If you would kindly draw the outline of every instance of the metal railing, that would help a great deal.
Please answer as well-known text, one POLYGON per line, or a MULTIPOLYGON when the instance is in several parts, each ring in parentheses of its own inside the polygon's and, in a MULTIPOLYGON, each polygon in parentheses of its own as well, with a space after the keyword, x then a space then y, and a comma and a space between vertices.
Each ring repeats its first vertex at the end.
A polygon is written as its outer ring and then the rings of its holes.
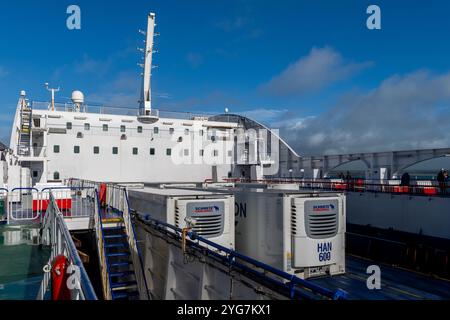
MULTIPOLYGON (((197 235, 193 232, 187 232, 187 236, 186 245, 206 256, 212 257, 224 265, 228 268, 250 276, 252 280, 269 287, 291 299, 311 299, 313 295, 318 295, 324 298, 336 300, 343 300, 347 299, 347 293, 340 289, 333 291, 292 275, 239 253, 235 251, 217 244, 209 240, 197 235)), ((156 230, 161 233, 174 237, 179 241, 182 241, 183 230, 172 225, 154 219, 149 215, 142 217, 142 215, 136 215, 136 219, 156 230)))
POLYGON ((40 217, 42 213, 42 207, 38 204, 40 204, 42 200, 42 196, 38 189, 34 188, 14 188, 8 193, 7 202, 8 222, 14 222, 23 221, 34 222, 38 223, 40 217))
POLYGON ((50 194, 52 191, 56 202, 64 217, 69 218, 77 218, 90 217, 94 211, 93 205, 94 199, 94 188, 90 187, 69 187, 64 186, 60 187, 52 187, 39 190, 36 188, 15 188, 10 191, 6 189, 1 189, 4 194, 6 213, 8 223, 20 223, 24 222, 31 223, 40 223, 50 203, 50 194))
POLYGON ((236 183, 246 183, 266 185, 277 184, 297 184, 299 188, 304 189, 330 191, 340 191, 363 192, 382 193, 403 194, 429 196, 450 196, 450 183, 440 183, 436 181, 427 180, 427 181, 422 180, 412 181, 407 185, 402 185, 400 180, 375 180, 353 179, 315 179, 281 178, 257 180, 245 179, 246 178, 230 179, 224 178, 225 182, 236 183))
MULTIPOLYGON (((74 267, 75 274, 80 276, 72 278, 75 281, 70 288, 72 300, 98 300, 95 292, 73 241, 62 214, 58 207, 52 192, 49 191, 50 202, 43 220, 42 227, 42 236, 41 241, 43 245, 51 246, 51 253, 48 265, 50 266, 57 255, 63 255, 68 258, 70 265, 74 267)), ((51 273, 46 272, 42 281, 40 289, 37 298, 39 301, 44 299, 50 283, 51 273)))
POLYGON ((106 249, 104 245, 104 240, 103 225, 101 211, 100 203, 98 195, 98 192, 95 188, 95 203, 94 226, 96 231, 97 249, 99 257, 101 275, 104 300, 112 300, 112 290, 110 286, 109 277, 110 271, 108 267, 106 255, 106 249))

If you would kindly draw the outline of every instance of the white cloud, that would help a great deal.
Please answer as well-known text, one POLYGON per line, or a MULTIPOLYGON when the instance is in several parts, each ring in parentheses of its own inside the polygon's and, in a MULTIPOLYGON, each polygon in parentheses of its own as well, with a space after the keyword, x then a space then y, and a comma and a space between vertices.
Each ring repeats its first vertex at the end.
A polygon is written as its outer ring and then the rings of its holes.
POLYGON ((303 57, 287 67, 283 72, 273 78, 261 87, 262 91, 273 95, 286 96, 298 96, 313 93, 334 83, 348 78, 352 76, 371 65, 371 62, 355 63, 345 61, 340 54, 330 47, 318 48, 313 47, 308 56, 303 57))
POLYGON ((301 119, 296 123, 282 126, 282 134, 300 154, 323 154, 384 151, 421 148, 429 148, 448 147, 450 143, 450 72, 444 74, 436 75, 426 71, 418 71, 413 73, 404 75, 395 75, 387 79, 374 89, 368 92, 348 93, 330 110, 313 118, 301 119))

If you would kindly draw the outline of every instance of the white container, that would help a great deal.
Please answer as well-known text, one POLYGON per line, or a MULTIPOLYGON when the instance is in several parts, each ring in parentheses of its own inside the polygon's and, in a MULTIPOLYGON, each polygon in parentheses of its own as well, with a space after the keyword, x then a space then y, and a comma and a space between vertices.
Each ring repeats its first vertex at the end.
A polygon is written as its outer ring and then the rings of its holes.
POLYGON ((170 224, 182 229, 190 226, 196 234, 227 248, 234 249, 235 240, 234 219, 234 196, 228 193, 208 191, 170 188, 165 189, 161 188, 145 187, 142 189, 128 189, 130 204, 131 208, 143 215, 149 215, 153 218, 170 224))
POLYGON ((323 193, 260 189, 237 188, 230 191, 234 193, 236 201, 235 207, 236 215, 236 251, 272 266, 305 279, 318 276, 329 275, 335 275, 345 273, 345 240, 346 220, 345 197, 342 193, 323 193))

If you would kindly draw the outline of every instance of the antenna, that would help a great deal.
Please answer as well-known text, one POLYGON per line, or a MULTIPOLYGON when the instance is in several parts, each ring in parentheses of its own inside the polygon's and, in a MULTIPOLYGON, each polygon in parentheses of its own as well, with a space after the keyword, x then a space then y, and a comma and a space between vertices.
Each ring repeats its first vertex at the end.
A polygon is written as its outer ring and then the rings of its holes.
POLYGON ((48 81, 45 85, 46 89, 51 92, 51 101, 50 110, 53 111, 55 110, 55 93, 60 91, 60 87, 56 88, 49 88, 49 84, 48 81))
POLYGON ((151 70, 153 69, 152 62, 152 56, 155 52, 153 47, 154 43, 154 38, 155 34, 154 30, 156 25, 155 20, 156 15, 153 13, 148 14, 148 22, 147 31, 145 32, 141 30, 139 32, 146 36, 145 45, 145 49, 138 48, 138 50, 144 53, 144 64, 138 64, 144 68, 142 83, 142 90, 140 102, 140 115, 151 115, 152 104, 151 91, 151 70))

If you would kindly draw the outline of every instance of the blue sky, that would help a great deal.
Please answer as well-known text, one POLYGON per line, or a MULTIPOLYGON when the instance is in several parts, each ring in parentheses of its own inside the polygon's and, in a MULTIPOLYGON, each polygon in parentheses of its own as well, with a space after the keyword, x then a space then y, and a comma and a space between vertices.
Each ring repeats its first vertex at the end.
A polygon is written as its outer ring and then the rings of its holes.
POLYGON ((42 84, 48 81, 54 86, 61 86, 60 99, 66 99, 74 89, 83 90, 90 103, 103 103, 133 107, 137 105, 140 81, 140 54, 135 48, 142 45, 142 37, 136 30, 145 28, 147 12, 157 13, 157 30, 161 35, 155 43, 160 52, 154 56, 159 69, 154 70, 153 87, 155 108, 220 113, 227 107, 233 112, 243 113, 279 128, 289 141, 300 154, 374 151, 448 146, 450 85, 450 43, 448 39, 450 28, 450 1, 385 1, 215 0, 183 0, 73 1, 1 1, 0 6, 0 128, 0 137, 6 140, 20 90, 25 89, 32 100, 47 100, 49 95, 42 84), (82 15, 82 30, 70 32, 66 27, 66 8, 71 4, 80 5, 82 15), (366 9, 371 3, 380 6, 382 15, 382 30, 366 29, 366 9))

